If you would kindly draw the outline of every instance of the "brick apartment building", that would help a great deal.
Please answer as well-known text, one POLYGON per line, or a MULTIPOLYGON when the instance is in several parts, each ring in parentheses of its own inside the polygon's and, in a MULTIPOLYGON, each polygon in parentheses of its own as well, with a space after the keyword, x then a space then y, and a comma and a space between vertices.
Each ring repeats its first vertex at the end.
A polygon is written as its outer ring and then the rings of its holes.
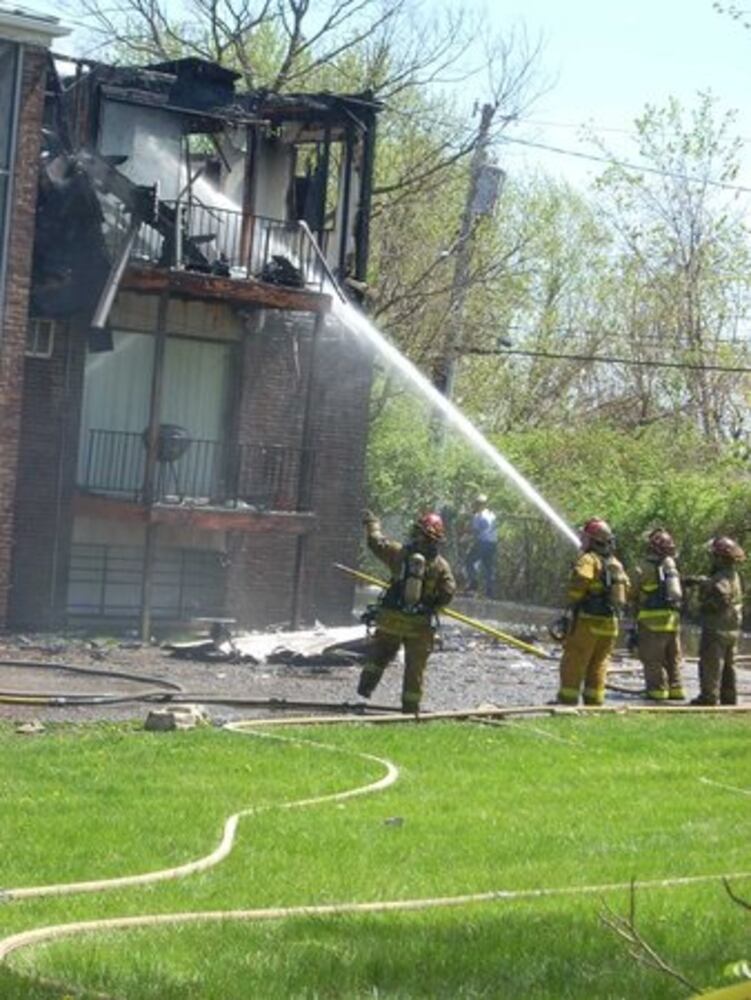
POLYGON ((327 273, 356 289, 365 278, 377 104, 367 95, 240 93, 233 72, 195 58, 137 68, 73 61, 62 75, 42 49, 24 60, 12 215, 9 219, 0 423, 4 458, 0 472, 0 622, 29 629, 79 623, 139 621, 145 635, 157 622, 228 616, 247 626, 347 618, 352 602, 352 587, 330 564, 357 557, 371 369, 371 357, 331 309, 337 296, 327 273))
POLYGON ((55 20, 15 11, 0 11, 0 624, 7 618, 11 580, 11 567, 15 535, 15 503, 20 434, 24 359, 27 333, 39 157, 48 58, 47 51, 54 38, 67 33, 55 20))

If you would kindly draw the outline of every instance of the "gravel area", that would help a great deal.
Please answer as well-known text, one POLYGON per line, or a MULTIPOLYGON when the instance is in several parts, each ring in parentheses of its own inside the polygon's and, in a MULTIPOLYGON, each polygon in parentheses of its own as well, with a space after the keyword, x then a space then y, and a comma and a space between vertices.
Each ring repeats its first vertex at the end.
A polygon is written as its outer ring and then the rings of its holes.
MULTIPOLYGON (((142 645, 132 639, 90 639, 82 637, 10 634, 0 638, 0 660, 19 660, 24 666, 0 665, 0 690, 4 693, 77 693, 124 696, 155 691, 151 678, 178 684, 199 703, 206 697, 314 702, 341 708, 342 703, 357 704, 358 665, 310 665, 234 663, 227 661, 194 661, 176 658, 157 645, 142 645), (83 676, 53 667, 68 663, 100 673, 102 677, 83 676), (103 671, 121 671, 135 675, 135 680, 108 677, 103 671), (34 660, 45 663, 47 668, 33 667, 34 660)), ((428 665, 423 710, 470 709, 485 705, 514 706, 544 704, 554 698, 557 688, 558 649, 547 639, 543 624, 552 617, 551 610, 465 601, 457 606, 463 611, 538 645, 551 655, 545 660, 517 651, 452 622, 443 623, 439 644, 428 665)), ((73 722, 144 719, 150 707, 142 702, 126 701, 118 703, 48 706, 0 703, 0 719, 22 722, 52 720, 73 722)), ((610 682, 629 691, 608 691, 608 703, 640 703, 636 694, 643 684, 637 662, 617 656, 610 682)), ((401 670, 398 663, 388 669, 371 702, 395 708, 400 704, 401 670)), ((252 716, 279 715, 280 709, 209 704, 206 708, 213 720, 252 716)), ((689 661, 684 669, 688 697, 696 693, 696 664, 689 661)), ((751 698, 751 673, 746 668, 740 671, 742 699, 751 698)))

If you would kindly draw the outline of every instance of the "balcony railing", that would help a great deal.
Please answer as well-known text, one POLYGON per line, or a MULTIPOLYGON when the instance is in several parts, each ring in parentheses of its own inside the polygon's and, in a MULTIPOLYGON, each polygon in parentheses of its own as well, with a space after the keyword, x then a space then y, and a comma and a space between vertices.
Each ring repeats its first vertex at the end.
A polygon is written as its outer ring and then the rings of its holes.
MULTIPOLYGON (((214 440, 182 438, 183 453, 169 460, 163 459, 155 463, 152 492, 154 502, 170 504, 190 503, 200 505, 274 511, 305 511, 310 509, 314 453, 307 449, 268 444, 231 447, 214 440)), ((96 429, 89 430, 86 452, 79 473, 78 488, 87 492, 140 502, 144 500, 147 451, 144 434, 96 429)))
MULTIPOLYGON (((225 208, 214 208, 195 201, 161 201, 159 205, 159 218, 156 224, 143 224, 138 232, 131 255, 134 262, 241 279, 255 278, 317 291, 323 290, 325 275, 316 247, 304 227, 295 221, 283 221, 225 208), (274 258, 284 258, 282 264, 274 258)), ((107 220, 107 236, 112 252, 116 252, 129 227, 131 217, 119 203, 110 205, 107 220)), ((325 256, 325 241, 322 250, 325 256)))

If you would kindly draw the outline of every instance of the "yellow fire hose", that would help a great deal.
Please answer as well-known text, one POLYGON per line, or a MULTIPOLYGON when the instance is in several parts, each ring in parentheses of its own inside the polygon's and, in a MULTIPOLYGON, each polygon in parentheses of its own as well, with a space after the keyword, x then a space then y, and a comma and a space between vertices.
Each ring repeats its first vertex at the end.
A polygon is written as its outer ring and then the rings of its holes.
MULTIPOLYGON (((441 608, 441 614, 458 621, 490 636, 501 642, 511 645, 523 651, 544 659, 550 659, 550 655, 544 651, 532 645, 450 608, 441 608)), ((386 589, 388 583, 376 577, 339 563, 334 563, 335 568, 354 578, 386 589)))

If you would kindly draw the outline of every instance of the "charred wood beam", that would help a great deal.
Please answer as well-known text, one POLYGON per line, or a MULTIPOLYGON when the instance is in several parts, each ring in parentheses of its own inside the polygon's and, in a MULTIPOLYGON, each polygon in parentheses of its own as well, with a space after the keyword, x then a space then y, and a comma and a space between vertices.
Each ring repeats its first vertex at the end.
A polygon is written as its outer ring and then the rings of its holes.
POLYGON ((367 282, 367 274, 370 240, 370 218, 374 181, 376 126, 375 114, 371 113, 366 119, 368 127, 362 137, 362 167, 360 195, 355 227, 355 263, 354 276, 357 281, 367 282))
POLYGON ((302 535, 314 530, 316 522, 315 514, 307 512, 263 512, 229 509, 224 510, 181 507, 156 504, 150 508, 139 503, 78 492, 75 496, 73 506, 75 515, 85 516, 127 524, 154 524, 188 528, 211 532, 223 532, 228 531, 252 534, 276 534, 288 536, 302 535))
POLYGON ((233 304, 315 313, 325 313, 331 310, 331 296, 300 289, 286 288, 251 279, 237 279, 186 271, 177 271, 131 265, 126 271, 120 286, 124 290, 128 290, 156 294, 168 291, 173 295, 194 299, 221 300, 233 304))

